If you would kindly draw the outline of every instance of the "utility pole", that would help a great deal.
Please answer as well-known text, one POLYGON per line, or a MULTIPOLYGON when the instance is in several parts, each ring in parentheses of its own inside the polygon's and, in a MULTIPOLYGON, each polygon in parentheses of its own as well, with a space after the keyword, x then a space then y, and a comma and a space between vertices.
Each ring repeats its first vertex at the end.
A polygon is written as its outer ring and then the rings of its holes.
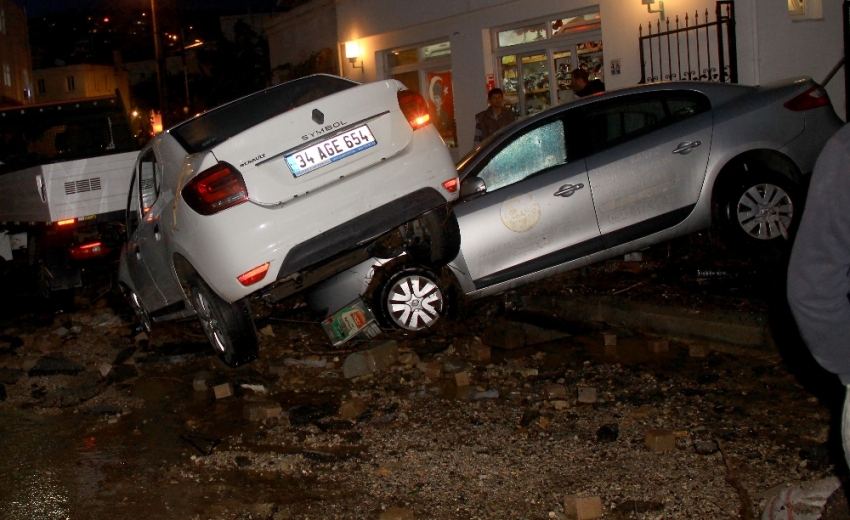
POLYGON ((155 54, 156 69, 158 93, 160 110, 162 119, 163 128, 167 128, 170 121, 166 121, 167 115, 166 93, 164 89, 163 76, 165 72, 160 43, 160 36, 157 21, 155 0, 151 0, 151 9, 155 54))

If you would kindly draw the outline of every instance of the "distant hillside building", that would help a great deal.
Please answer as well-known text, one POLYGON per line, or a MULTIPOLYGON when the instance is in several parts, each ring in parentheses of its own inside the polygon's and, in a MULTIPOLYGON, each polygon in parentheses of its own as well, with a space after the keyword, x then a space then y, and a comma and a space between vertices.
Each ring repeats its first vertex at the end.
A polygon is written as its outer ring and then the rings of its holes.
POLYGON ((88 64, 77 64, 34 70, 33 74, 35 81, 35 101, 39 103, 57 102, 114 95, 117 88, 120 92, 126 105, 130 95, 129 88, 128 73, 119 66, 88 64))
POLYGON ((33 90, 31 56, 28 34, 27 18, 25 9, 12 0, 0 0, 0 106, 12 106, 25 104, 33 102, 33 90))

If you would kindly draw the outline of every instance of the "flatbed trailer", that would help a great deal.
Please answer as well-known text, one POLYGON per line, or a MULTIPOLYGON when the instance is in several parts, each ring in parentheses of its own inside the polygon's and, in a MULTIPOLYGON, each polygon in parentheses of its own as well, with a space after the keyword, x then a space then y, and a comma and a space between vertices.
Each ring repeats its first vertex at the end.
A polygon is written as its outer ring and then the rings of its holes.
POLYGON ((0 110, 0 258, 10 261, 23 258, 36 268, 40 286, 46 297, 50 292, 83 286, 82 272, 86 260, 102 258, 119 249, 124 239, 124 216, 133 167, 142 143, 133 134, 129 116, 117 91, 115 96, 41 105, 31 105, 0 110))

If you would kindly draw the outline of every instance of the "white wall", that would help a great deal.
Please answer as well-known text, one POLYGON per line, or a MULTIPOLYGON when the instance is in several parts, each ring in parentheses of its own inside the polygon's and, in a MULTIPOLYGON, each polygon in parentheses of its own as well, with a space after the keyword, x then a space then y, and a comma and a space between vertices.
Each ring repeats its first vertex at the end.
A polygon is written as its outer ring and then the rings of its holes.
MULTIPOLYGON (((612 89, 636 84, 640 79, 638 28, 642 23, 646 35, 647 23, 653 23, 653 33, 660 15, 649 13, 640 0, 487 0, 413 2, 397 2, 393 0, 337 0, 336 5, 339 43, 357 39, 364 52, 364 70, 353 70, 344 62, 343 75, 359 81, 373 81, 384 77, 378 58, 383 50, 446 38, 451 40, 455 107, 460 153, 465 153, 471 146, 474 114, 486 107, 485 72, 492 70, 492 58, 485 44, 491 28, 598 5, 601 13, 606 71, 612 59, 620 59, 622 72, 619 76, 606 75, 606 88, 612 89)), ((738 0, 735 4, 739 82, 745 84, 762 84, 791 76, 808 75, 820 82, 842 55, 841 0, 823 0, 823 20, 801 22, 793 21, 788 17, 786 0, 738 0)), ((677 14, 683 27, 686 12, 692 25, 695 12, 699 11, 699 22, 704 22, 707 9, 709 21, 715 21, 715 0, 664 0, 665 14, 674 28, 677 14)), ((827 87, 839 115, 844 115, 843 78, 837 77, 827 87)))

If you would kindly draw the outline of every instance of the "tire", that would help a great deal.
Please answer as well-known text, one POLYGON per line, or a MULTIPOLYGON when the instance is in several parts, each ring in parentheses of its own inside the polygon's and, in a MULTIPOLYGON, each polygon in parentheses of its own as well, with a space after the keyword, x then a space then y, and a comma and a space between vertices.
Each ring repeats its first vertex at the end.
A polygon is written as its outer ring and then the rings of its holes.
POLYGON ((460 244, 460 232, 458 222, 451 208, 438 208, 422 215, 412 222, 405 226, 406 252, 417 262, 430 267, 441 267, 455 258, 459 252, 460 244))
POLYGON ((152 327, 152 321, 150 316, 136 293, 130 290, 127 298, 130 306, 133 310, 138 319, 143 330, 146 334, 150 334, 152 327))
POLYGON ((408 267, 392 275, 383 282, 375 293, 377 299, 374 306, 378 313, 378 317, 384 327, 394 329, 401 329, 409 331, 420 331, 434 326, 447 310, 446 296, 437 277, 429 270, 418 267, 408 267))
POLYGON ((719 215, 728 238, 734 242, 755 246, 779 243, 790 238, 799 221, 802 210, 802 200, 798 186, 783 175, 775 172, 764 172, 744 175, 738 182, 728 185, 723 194, 718 210, 719 215))
POLYGON ((230 304, 221 299, 199 276, 195 275, 189 282, 191 299, 203 331, 216 353, 227 366, 235 367, 250 362, 258 357, 258 338, 248 301, 243 299, 230 304))

